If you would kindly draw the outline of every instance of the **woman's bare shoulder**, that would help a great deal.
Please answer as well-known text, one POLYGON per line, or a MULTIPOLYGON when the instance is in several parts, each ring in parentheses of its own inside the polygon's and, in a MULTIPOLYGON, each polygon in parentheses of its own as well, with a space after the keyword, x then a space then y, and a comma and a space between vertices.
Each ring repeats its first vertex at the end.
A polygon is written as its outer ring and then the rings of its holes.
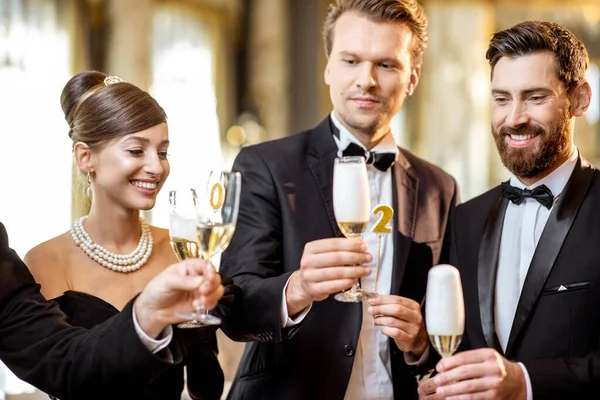
POLYGON ((154 242, 157 244, 166 242, 170 242, 169 230, 167 229, 155 226, 150 226, 154 242))
POLYGON ((170 240, 169 229, 159 228, 161 227, 151 226, 154 242, 154 246, 156 254, 155 256, 160 260, 163 268, 174 263, 178 261, 173 250, 171 246, 170 240))
POLYGON ((36 263, 36 269, 39 262, 48 263, 52 263, 58 259, 65 255, 65 250, 71 251, 74 244, 68 231, 60 235, 41 243, 34 247, 25 255, 24 260, 28 266, 32 266, 36 263))
POLYGON ((66 270, 70 256, 76 248, 69 231, 42 243, 31 249, 24 257, 24 261, 37 282, 41 285, 43 294, 48 298, 52 298, 54 293, 60 292, 59 295, 63 292, 68 289, 66 278, 66 270))

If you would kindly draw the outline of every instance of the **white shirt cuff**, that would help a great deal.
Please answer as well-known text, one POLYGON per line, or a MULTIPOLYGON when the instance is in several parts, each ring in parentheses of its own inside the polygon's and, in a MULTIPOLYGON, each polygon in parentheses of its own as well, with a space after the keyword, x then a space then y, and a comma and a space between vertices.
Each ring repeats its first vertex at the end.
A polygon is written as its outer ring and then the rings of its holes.
POLYGON ((528 372, 526 368, 523 364, 519 362, 518 364, 521 368, 523 372, 525 379, 526 382, 527 400, 533 400, 532 388, 530 378, 528 372))
POLYGON ((429 344, 419 359, 416 359, 412 354, 408 352, 404 352, 404 359, 406 364, 410 366, 419 366, 423 364, 428 358, 429 356, 430 347, 429 344))
POLYGON ((143 331, 138 322, 136 313, 133 307, 133 321, 135 330, 137 334, 141 341, 152 354, 155 354, 169 346, 173 336, 172 326, 167 326, 160 334, 158 339, 154 339, 150 337, 143 331))
POLYGON ((296 318, 292 319, 289 317, 287 307, 286 290, 290 281, 291 275, 285 285, 283 289, 281 305, 280 310, 280 315, 281 327, 286 328, 291 327, 298 324, 302 322, 312 307, 312 304, 305 308, 296 318))

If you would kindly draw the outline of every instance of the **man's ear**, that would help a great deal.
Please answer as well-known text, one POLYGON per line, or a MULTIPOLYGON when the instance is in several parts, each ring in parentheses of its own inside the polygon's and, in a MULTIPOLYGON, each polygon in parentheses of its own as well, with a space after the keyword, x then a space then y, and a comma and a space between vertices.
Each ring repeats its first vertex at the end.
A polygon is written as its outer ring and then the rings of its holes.
POLYGON ((330 77, 329 79, 330 73, 329 62, 329 58, 325 68, 324 73, 324 81, 329 87, 330 81, 330 77))
POLYGON ((420 77, 421 73, 421 66, 420 64, 411 69, 411 73, 409 85, 408 85, 406 93, 406 97, 411 97, 414 92, 419 82, 420 77))
POLYGON ((571 115, 576 117, 580 117, 585 114, 590 105, 591 101, 592 93, 591 88, 588 82, 584 81, 575 87, 572 92, 571 99, 571 115))

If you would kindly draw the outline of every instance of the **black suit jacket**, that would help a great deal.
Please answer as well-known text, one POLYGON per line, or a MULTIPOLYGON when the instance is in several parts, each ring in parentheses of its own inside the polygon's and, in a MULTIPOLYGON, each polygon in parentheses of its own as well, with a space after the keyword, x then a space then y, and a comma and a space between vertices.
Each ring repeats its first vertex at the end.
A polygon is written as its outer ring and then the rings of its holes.
POLYGON ((49 394, 65 400, 72 398, 101 399, 126 399, 135 398, 136 392, 128 392, 128 388, 138 388, 146 385, 166 369, 181 362, 183 347, 175 340, 170 348, 175 364, 167 363, 164 358, 151 354, 138 337, 133 324, 131 302, 116 316, 90 330, 72 327, 66 323, 66 318, 55 303, 47 302, 40 293, 39 288, 25 265, 13 250, 9 248, 8 237, 4 227, 0 222, 0 359, 19 377, 49 394))
MULTIPOLYGON (((600 173, 585 160, 580 159, 569 181, 553 208, 536 249, 523 286, 505 355, 509 359, 523 362, 530 376, 534 398, 551 399, 600 398, 600 253, 599 249, 600 241, 600 173)), ((496 188, 458 207, 456 211, 451 256, 451 262, 459 268, 463 284, 466 313, 465 337, 460 349, 492 347, 502 353, 494 328, 494 292, 499 248, 503 221, 508 201, 502 198, 500 187, 496 188)))
MULTIPOLYGON (((242 189, 240 211, 235 234, 222 260, 221 271, 242 288, 242 316, 225 322, 223 329, 233 340, 254 341, 247 345, 230 392, 231 399, 343 399, 349 380, 362 321, 361 305, 336 302, 332 297, 314 304, 302 323, 288 329, 281 328, 280 311, 284 286, 292 273, 298 269, 305 244, 310 241, 342 235, 337 226, 332 205, 332 188, 333 166, 337 153, 329 117, 316 128, 282 139, 241 149, 232 169, 242 173, 242 189)), ((424 295, 428 269, 449 255, 448 236, 446 230, 450 212, 456 200, 456 186, 453 178, 438 168, 401 149, 400 158, 394 167, 395 248, 391 293, 421 301, 424 295)), ((394 342, 390 340, 395 398, 416 398, 416 382, 394 342)))

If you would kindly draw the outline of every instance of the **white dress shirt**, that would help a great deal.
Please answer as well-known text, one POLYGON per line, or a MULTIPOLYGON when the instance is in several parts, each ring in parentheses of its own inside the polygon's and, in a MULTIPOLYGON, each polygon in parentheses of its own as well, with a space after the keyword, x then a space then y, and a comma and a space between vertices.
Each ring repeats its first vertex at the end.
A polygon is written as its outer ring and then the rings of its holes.
MULTIPOLYGON (((148 336, 143 330, 140 326, 137 317, 134 306, 132 308, 132 314, 134 326, 136 333, 142 342, 149 351, 153 354, 155 354, 164 349, 169 345, 172 339, 173 333, 172 326, 167 326, 160 334, 158 339, 154 339, 148 336)), ((167 361, 172 362, 172 356, 169 351, 166 356, 167 357, 167 361)))
MULTIPOLYGON (((362 305, 363 313, 361 329, 351 374, 345 397, 346 400, 376 400, 393 399, 393 393, 389 338, 381 333, 382 326, 374 326, 373 318, 368 312, 369 303, 363 300, 362 305)), ((367 165, 370 189, 371 205, 373 209, 379 204, 386 204, 394 208, 392 191, 393 189, 391 168, 385 172, 378 170, 372 165, 367 165)), ((394 255, 393 234, 387 234, 382 237, 381 254, 377 290, 377 294, 390 294, 394 255)), ((370 231, 380 218, 381 214, 372 214, 367 230, 362 236, 363 241, 367 244, 369 253, 374 257, 368 265, 372 271, 370 275, 361 279, 361 285, 364 290, 372 292, 374 287, 375 271, 379 240, 378 235, 370 231)), ((338 121, 332 112, 331 119, 340 132, 339 138, 334 137, 339 150, 338 157, 349 143, 353 142, 364 148, 363 144, 338 121)), ((371 151, 378 152, 395 153, 398 157, 398 148, 390 131, 371 151)))
MULTIPOLYGON (((368 312, 369 302, 362 302, 363 313, 362 324, 350 379, 345 396, 345 400, 382 400, 393 399, 393 393, 389 338, 381 333, 382 326, 374 326, 372 317, 368 312)), ((391 169, 384 172, 367 165, 372 208, 381 203, 393 206, 393 190, 391 169)), ((377 290, 378 294, 390 294, 393 265, 394 250, 392 234, 387 234, 382 238, 381 256, 377 290)), ((373 291, 374 284, 376 259, 379 240, 376 234, 369 231, 379 219, 380 214, 372 214, 367 231, 362 237, 363 241, 368 245, 368 250, 373 256, 373 260, 368 265, 372 271, 370 275, 361 279, 361 287, 367 291, 373 291)), ((364 148, 363 144, 355 137, 336 119, 335 115, 331 112, 331 117, 334 124, 339 130, 340 134, 339 138, 334 137, 339 150, 338 157, 349 143, 353 142, 364 148)), ((310 306, 293 320, 287 314, 285 287, 283 291, 281 310, 282 327, 289 327, 301 322, 310 310, 310 306)), ((388 152, 398 154, 398 149, 391 133, 386 136, 371 150, 377 152, 388 152)))
MULTIPOLYGON (((505 216, 502 230, 495 290, 495 322, 496 332, 502 348, 505 352, 507 346, 516 310, 527 273, 537 245, 553 207, 549 210, 533 198, 525 198, 523 202, 519 205, 509 202, 505 216)), ((579 152, 575 149, 569 159, 549 175, 527 188, 515 175, 511 174, 510 184, 521 189, 532 189, 541 185, 546 185, 557 200, 567 183, 576 165, 579 152)), ((524 373, 527 386, 527 398, 532 399, 531 383, 526 369, 523 364, 519 363, 524 373)))

